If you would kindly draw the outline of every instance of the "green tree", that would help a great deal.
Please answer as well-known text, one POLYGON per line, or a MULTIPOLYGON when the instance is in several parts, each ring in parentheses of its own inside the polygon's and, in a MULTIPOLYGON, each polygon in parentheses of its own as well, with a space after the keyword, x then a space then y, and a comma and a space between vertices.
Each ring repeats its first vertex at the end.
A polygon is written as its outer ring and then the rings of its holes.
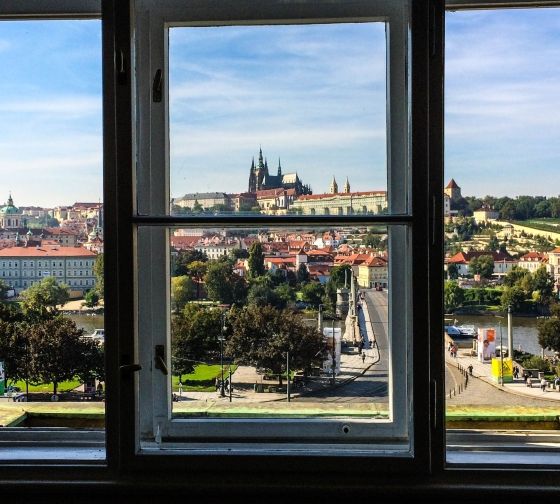
POLYGON ((253 278, 264 275, 266 271, 264 263, 264 255, 262 245, 258 240, 251 245, 249 250, 248 267, 248 272, 249 278, 253 278))
POLYGON ((13 381, 22 380, 26 378, 27 363, 29 359, 26 359, 27 351, 27 331, 28 325, 24 322, 6 321, 0 320, 0 355, 4 363, 5 378, 13 381))
POLYGON ((538 291, 538 302, 542 305, 548 304, 553 297, 554 289, 554 277, 548 273, 545 266, 541 266, 534 272, 532 276, 533 280, 533 287, 535 291, 538 291))
POLYGON ((457 308, 461 306, 464 300, 464 290, 460 287, 456 281, 446 281, 444 288, 444 304, 446 313, 451 313, 457 308))
POLYGON ((490 237, 490 239, 487 245, 486 250, 494 252, 498 250, 500 245, 499 241, 494 233, 492 233, 490 237))
POLYGON ((104 254, 98 254, 94 263, 93 272, 96 278, 96 283, 95 287, 101 299, 105 298, 104 297, 104 254))
POLYGON ((177 276, 188 275, 193 276, 190 267, 191 263, 198 261, 203 263, 207 263, 208 259, 207 255, 203 252, 198 250, 193 249, 191 250, 180 250, 177 254, 174 261, 173 276, 177 276))
POLYGON ((84 305, 89 308, 94 308, 98 305, 100 298, 99 294, 94 290, 90 290, 85 294, 84 299, 84 305))
POLYGON ((33 324, 29 326, 29 333, 30 381, 38 383, 53 383, 53 394, 57 394, 58 384, 63 381, 73 379, 78 373, 83 374, 84 370, 84 357, 88 352, 91 345, 96 345, 96 343, 83 339, 84 333, 83 329, 78 329, 74 321, 59 315, 48 320, 33 324))
POLYGON ((318 282, 309 282, 302 287, 301 292, 301 299, 305 302, 317 307, 321 304, 323 296, 325 295, 325 290, 322 284, 318 282))
POLYGON ((287 306, 296 300, 296 295, 294 289, 287 283, 283 283, 274 289, 275 293, 282 302, 283 306, 287 306))
POLYGON ((456 263, 449 263, 447 266, 447 278, 451 280, 455 280, 458 278, 459 274, 459 269, 456 263))
POLYGON ((560 353, 560 320, 556 317, 552 317, 547 319, 540 319, 537 321, 538 341, 541 347, 549 349, 560 353))
POLYGON ((518 266, 513 266, 513 268, 505 275, 504 280, 504 285, 508 287, 519 286, 521 281, 526 277, 530 276, 530 272, 527 270, 518 266))
POLYGON ((69 287, 63 283, 59 284, 54 277, 47 277, 25 290, 21 295, 23 299, 23 304, 25 312, 31 312, 42 315, 46 315, 46 312, 56 312, 58 306, 65 304, 69 298, 69 287))
POLYGON ((182 310, 187 303, 194 298, 195 290, 194 284, 191 278, 185 275, 185 276, 171 277, 171 304, 174 311, 182 310))
MULTIPOLYGON (((323 336, 317 330, 315 326, 309 326, 305 321, 302 316, 290 310, 278 310, 270 306, 261 306, 249 305, 240 310, 236 311, 232 319, 232 336, 228 339, 225 351, 226 355, 233 357, 237 363, 268 369, 275 374, 286 373, 286 356, 289 351, 291 369, 309 370, 319 360, 324 348, 323 336)), ((280 376, 280 385, 282 380, 280 376)))
POLYGON ((172 342, 171 347, 173 373, 179 375, 192 373, 196 364, 216 361, 219 357, 219 346, 218 337, 222 331, 223 323, 225 319, 222 310, 215 308, 208 308, 195 304, 187 304, 181 312, 172 316, 171 325, 172 342))
POLYGON ((283 299, 279 298, 275 290, 268 285, 263 283, 261 284, 252 284, 248 291, 247 300, 248 305, 264 306, 269 305, 280 308, 286 307, 283 299))
POLYGON ((0 281, 0 300, 2 300, 6 299, 7 291, 9 290, 9 286, 8 285, 5 281, 1 280, 0 281))
POLYGON ((232 271, 232 266, 227 262, 214 262, 209 264, 205 278, 205 283, 207 292, 210 299, 216 301, 227 304, 244 304, 247 293, 247 287, 244 280, 232 271))
POLYGON ((492 256, 488 255, 480 255, 482 256, 472 258, 469 263, 469 272, 474 275, 479 274, 483 278, 491 278, 494 270, 494 262, 492 256))
POLYGON ((309 277, 309 272, 305 264, 301 263, 298 268, 296 273, 297 283, 303 284, 309 282, 310 276, 309 277))
POLYGON ((513 312, 518 312, 522 309, 526 296, 525 292, 520 288, 515 286, 513 287, 506 287, 503 292, 501 298, 501 304, 502 310, 507 311, 509 305, 511 307, 513 312))

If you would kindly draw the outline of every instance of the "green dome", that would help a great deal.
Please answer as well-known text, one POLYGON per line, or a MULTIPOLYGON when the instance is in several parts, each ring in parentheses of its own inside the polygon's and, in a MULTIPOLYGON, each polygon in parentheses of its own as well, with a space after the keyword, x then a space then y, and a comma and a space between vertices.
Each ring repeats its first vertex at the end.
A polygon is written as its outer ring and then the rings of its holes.
POLYGON ((5 206, 0 209, 0 214, 3 215, 16 215, 20 214, 20 210, 16 207, 14 206, 13 201, 11 195, 10 195, 8 199, 7 205, 5 206))

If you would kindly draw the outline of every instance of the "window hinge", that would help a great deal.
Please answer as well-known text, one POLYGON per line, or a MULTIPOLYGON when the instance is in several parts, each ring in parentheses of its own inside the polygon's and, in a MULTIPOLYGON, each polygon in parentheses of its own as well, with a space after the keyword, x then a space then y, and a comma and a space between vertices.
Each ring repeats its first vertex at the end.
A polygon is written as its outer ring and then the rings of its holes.
POLYGON ((122 49, 117 49, 115 57, 115 64, 116 68, 117 80, 119 84, 125 84, 127 79, 126 78, 126 64, 125 57, 124 53, 122 49))
POLYGON ((165 360, 165 349, 164 345, 155 345, 155 368, 160 370, 164 375, 168 375, 168 369, 165 360))
POLYGON ((152 92, 152 96, 153 102, 158 103, 162 101, 163 74, 161 69, 158 69, 155 74, 153 82, 152 92))

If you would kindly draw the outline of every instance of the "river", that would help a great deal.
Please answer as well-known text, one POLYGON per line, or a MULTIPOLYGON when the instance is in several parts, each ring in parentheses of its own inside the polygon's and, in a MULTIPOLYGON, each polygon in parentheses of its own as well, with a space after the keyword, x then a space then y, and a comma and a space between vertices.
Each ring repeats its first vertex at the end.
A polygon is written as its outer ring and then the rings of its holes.
POLYGON ((104 328, 104 315, 94 314, 95 315, 77 314, 66 314, 65 316, 69 318, 74 321, 79 328, 83 328, 88 335, 93 333, 95 329, 100 329, 104 328))
MULTIPOLYGON (((542 348, 538 342, 537 319, 533 317, 517 317, 513 316, 513 347, 532 354, 541 356, 542 352, 542 348)), ((507 315, 501 318, 485 315, 451 315, 445 318, 453 319, 453 325, 473 325, 477 328, 496 328, 496 345, 500 345, 500 321, 503 342, 503 346, 507 346, 507 315)), ((553 351, 544 350, 545 355, 554 355, 553 351)))

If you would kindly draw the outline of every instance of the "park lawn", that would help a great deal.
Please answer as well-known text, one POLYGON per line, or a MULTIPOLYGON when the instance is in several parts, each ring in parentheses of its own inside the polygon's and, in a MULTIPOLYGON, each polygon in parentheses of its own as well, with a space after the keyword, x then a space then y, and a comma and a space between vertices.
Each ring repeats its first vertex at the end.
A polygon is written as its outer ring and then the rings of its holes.
MULTIPOLYGON (((221 365, 209 365, 201 364, 195 366, 194 372, 189 374, 185 374, 180 377, 177 375, 172 375, 172 385, 173 391, 179 391, 179 378, 181 378, 183 383, 183 390, 188 391, 192 391, 207 392, 215 390, 215 379, 221 377, 221 365), (195 382, 201 382, 198 384, 195 382)), ((224 379, 229 375, 230 364, 224 364, 224 379)), ((238 366, 232 363, 231 368, 232 375, 235 372, 238 366)))
MULTIPOLYGON (((49 393, 53 392, 53 383, 45 384, 33 384, 29 383, 29 393, 49 393)), ((70 381, 65 381, 58 384, 57 392, 60 393, 70 391, 82 385, 82 382, 75 380, 70 381)), ((20 389, 20 391, 25 392, 26 390, 26 385, 25 381, 21 381, 13 382, 9 380, 7 386, 14 385, 20 389)))

